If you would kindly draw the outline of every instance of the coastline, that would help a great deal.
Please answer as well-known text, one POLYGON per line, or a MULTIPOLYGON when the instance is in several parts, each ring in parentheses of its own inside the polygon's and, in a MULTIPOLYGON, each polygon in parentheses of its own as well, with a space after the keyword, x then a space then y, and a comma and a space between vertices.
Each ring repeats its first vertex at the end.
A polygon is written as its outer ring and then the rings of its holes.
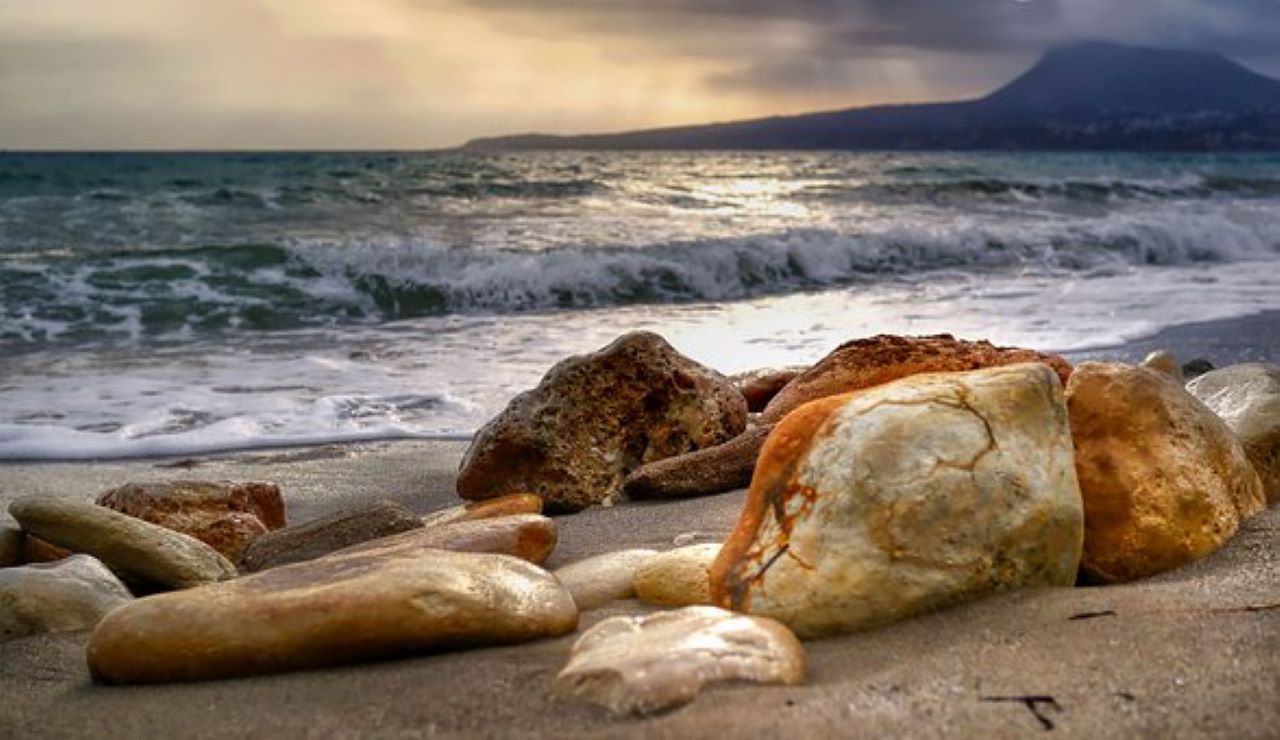
MULTIPOLYGON (((90 683, 84 661, 85 633, 43 635, 0 644, 0 725, 19 736, 75 737, 320 735, 704 737, 782 735, 1026 736, 1053 727, 1062 735, 1097 737, 1188 734, 1264 737, 1280 722, 1280 653, 1273 644, 1280 627, 1279 508, 1251 520, 1227 547, 1188 567, 1136 583, 1104 588, 1042 589, 1003 594, 877 630, 809 643, 810 676, 803 686, 715 688, 684 708, 642 720, 615 720, 590 707, 552 702, 545 694, 574 636, 517 646, 443 653, 339 668, 225 681, 142 687, 105 687, 90 683), (1054 702, 1031 707, 1028 696, 1051 697, 1054 702)), ((466 441, 402 440, 224 453, 193 458, 158 458, 83 462, 0 462, 0 524, 9 523, 7 504, 20 494, 86 498, 130 480, 213 479, 266 480, 280 484, 294 524, 371 498, 391 498, 422 514, 457 504, 453 483, 466 441)), ((731 529, 746 495, 742 492, 668 502, 626 502, 557 518, 560 542, 547 566, 555 568, 588 555, 630 547, 670 548, 678 534, 716 542, 731 529)), ((1153 348, 1169 349, 1182 361, 1203 356, 1218 365, 1280 357, 1280 310, 1242 318, 1176 326, 1126 345, 1064 354, 1071 359, 1139 360, 1153 348)), ((650 611, 630 599, 582 616, 583 628, 607 616, 650 611)))

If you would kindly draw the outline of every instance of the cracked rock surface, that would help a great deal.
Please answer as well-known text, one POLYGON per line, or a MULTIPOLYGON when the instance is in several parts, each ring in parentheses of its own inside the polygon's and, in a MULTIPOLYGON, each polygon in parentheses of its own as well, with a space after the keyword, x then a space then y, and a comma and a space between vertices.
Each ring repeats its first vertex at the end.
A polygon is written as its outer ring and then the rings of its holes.
POLYGON ((710 586, 714 603, 748 613, 777 618, 806 638, 871 627, 956 603, 986 592, 1022 586, 1070 585, 1075 581, 1083 539, 1083 515, 1061 382, 1045 364, 1023 364, 970 372, 917 375, 859 393, 827 398, 801 407, 780 422, 765 446, 741 517, 712 568, 710 586))
POLYGON ((552 691, 557 697, 583 700, 600 705, 619 715, 642 714, 688 703, 709 683, 740 680, 761 683, 797 684, 803 681, 806 663, 804 650, 798 639, 783 625, 771 619, 739 615, 716 607, 694 606, 640 617, 615 617, 602 621, 584 633, 574 644, 567 666, 558 674, 552 691))

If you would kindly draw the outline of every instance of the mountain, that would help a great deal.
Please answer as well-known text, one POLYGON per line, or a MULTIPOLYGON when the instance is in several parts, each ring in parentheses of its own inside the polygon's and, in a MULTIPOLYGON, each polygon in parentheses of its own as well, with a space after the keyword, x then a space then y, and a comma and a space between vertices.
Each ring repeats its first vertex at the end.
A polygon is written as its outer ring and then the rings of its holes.
POLYGON ((1139 47, 1100 42, 1084 42, 1052 49, 1035 65, 1008 84, 983 98, 960 102, 868 107, 793 116, 609 134, 558 136, 533 134, 472 140, 462 148, 471 152, 554 149, 692 150, 703 149, 734 150, 821 149, 870 150, 989 149, 1215 150, 1280 149, 1280 81, 1256 73, 1216 53, 1139 47))

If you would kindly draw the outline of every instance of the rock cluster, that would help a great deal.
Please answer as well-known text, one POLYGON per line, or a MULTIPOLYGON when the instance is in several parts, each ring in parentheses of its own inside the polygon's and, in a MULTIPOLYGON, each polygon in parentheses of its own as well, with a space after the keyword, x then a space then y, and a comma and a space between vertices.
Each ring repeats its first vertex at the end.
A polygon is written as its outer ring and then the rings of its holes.
POLYGON ((191 536, 208 544, 232 562, 239 562, 247 546, 262 534, 285 527, 285 511, 279 488, 273 484, 254 482, 245 483, 189 481, 175 481, 166 483, 131 483, 105 492, 97 498, 97 504, 191 536))
POLYGON ((640 465, 722 443, 744 431, 747 418, 746 401, 725 377, 678 354, 660 336, 641 331, 623 336, 597 353, 564 360, 549 371, 537 388, 519 395, 499 415, 480 430, 461 463, 456 490, 465 499, 485 499, 515 493, 533 493, 541 497, 551 511, 573 511, 611 500, 620 493, 625 476, 640 465))

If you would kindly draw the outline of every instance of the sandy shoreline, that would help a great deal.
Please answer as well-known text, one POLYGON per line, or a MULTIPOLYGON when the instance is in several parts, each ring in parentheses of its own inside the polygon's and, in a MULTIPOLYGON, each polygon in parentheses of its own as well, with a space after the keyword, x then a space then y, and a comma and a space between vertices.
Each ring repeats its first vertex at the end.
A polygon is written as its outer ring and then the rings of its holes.
MULTIPOLYGON (((811 675, 806 687, 715 689, 686 708, 642 721, 616 721, 589 707, 551 703, 545 693, 573 638, 522 646, 449 653, 339 669, 186 685, 110 689, 90 684, 83 660, 84 634, 39 636, 0 645, 0 736, 257 736, 261 735, 676 736, 972 735, 1024 737, 1053 727, 1060 735, 1098 737, 1185 734, 1273 737, 1280 715, 1280 509, 1255 518, 1229 546, 1199 563, 1148 581, 1110 588, 1036 590, 1004 595, 867 633, 809 643, 811 675), (1019 696, 1052 696, 1033 713, 1019 696)), ((177 459, 0 464, 0 510, 19 494, 87 498, 128 480, 213 479, 268 480, 283 487, 291 523, 376 497, 391 498, 423 514, 456 504, 453 482, 465 441, 396 441, 203 456, 176 468, 177 459)), ((707 541, 723 537, 735 520, 745 494, 738 493, 666 503, 630 502, 559 518, 560 540, 550 568, 599 552, 639 546, 668 549, 677 535, 699 532, 707 541)), ((1068 354, 1071 359, 1139 359, 1153 348, 1169 349, 1183 361, 1204 356, 1216 364, 1280 358, 1280 311, 1239 319, 1181 326, 1123 347, 1068 354)), ((624 602, 583 616, 586 625, 608 614, 644 611, 638 602, 624 602)))

